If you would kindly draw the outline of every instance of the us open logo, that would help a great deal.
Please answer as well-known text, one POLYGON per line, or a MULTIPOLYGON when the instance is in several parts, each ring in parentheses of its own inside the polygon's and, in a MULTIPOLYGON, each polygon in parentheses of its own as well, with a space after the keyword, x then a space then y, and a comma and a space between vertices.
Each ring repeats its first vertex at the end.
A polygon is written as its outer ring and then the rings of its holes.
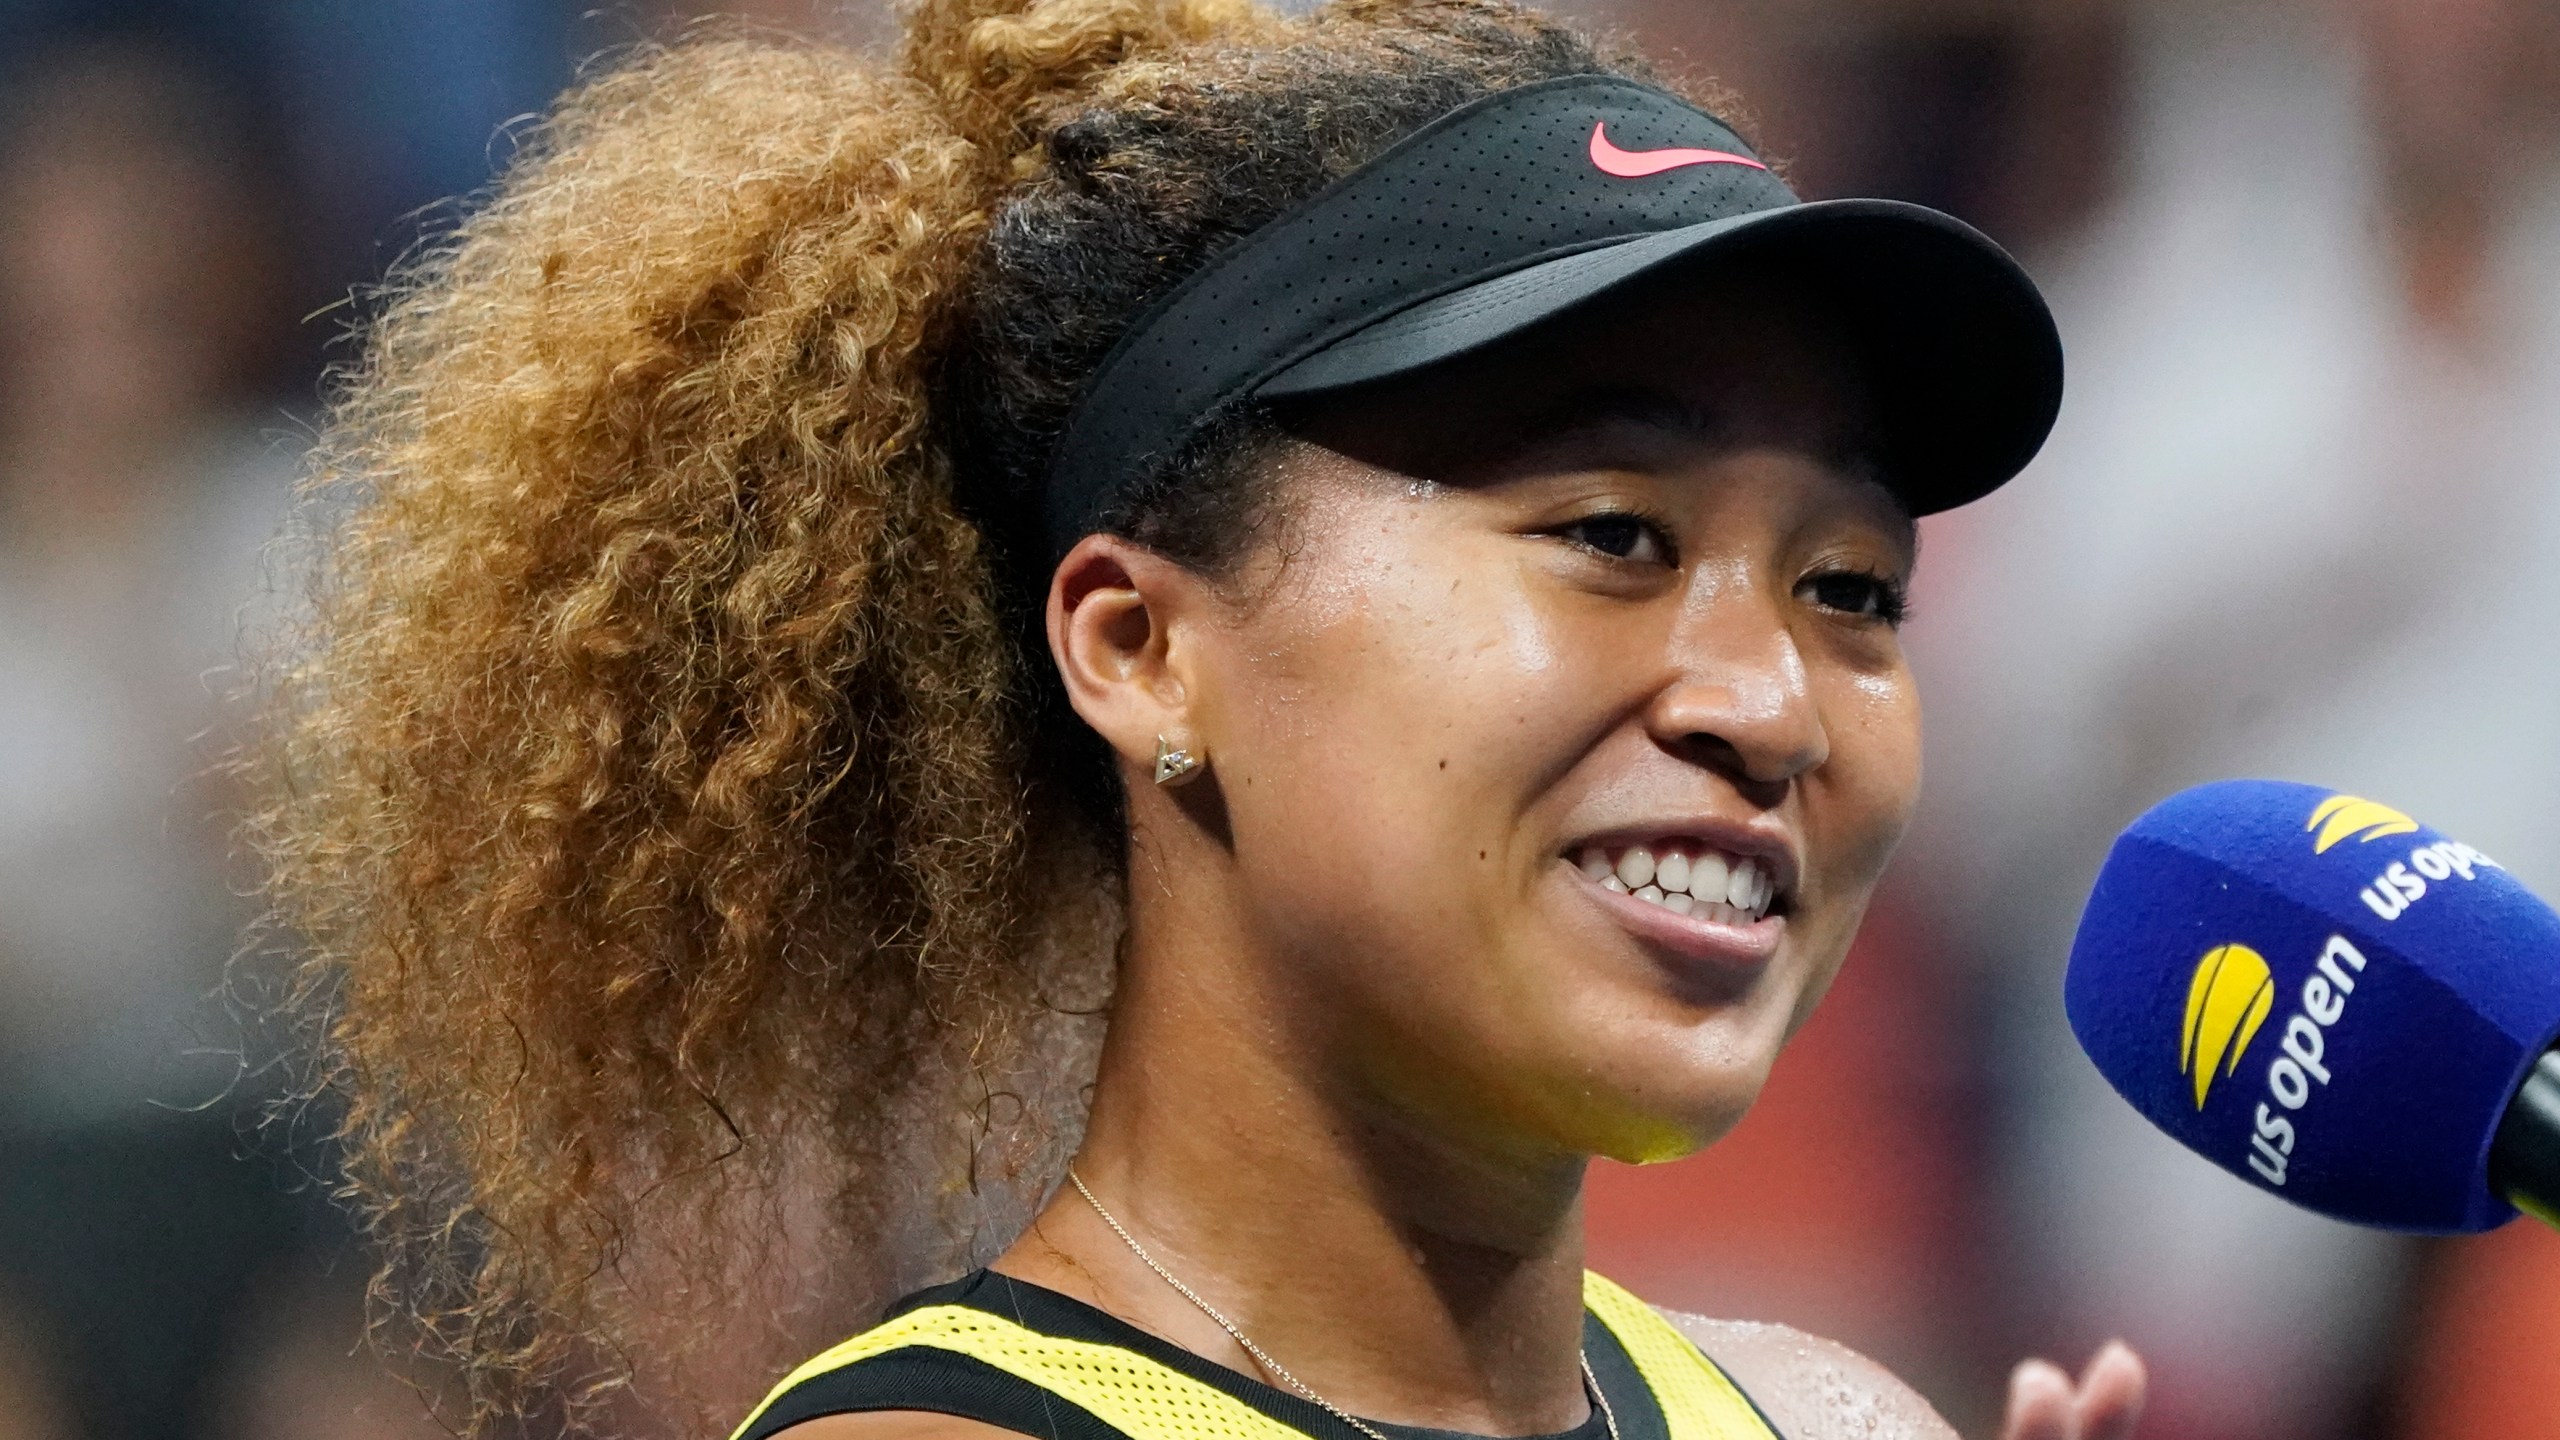
MULTIPOLYGON (((2494 861, 2469 845, 2447 839, 2410 850, 2405 858, 2389 862, 2359 894, 2364 905, 2383 921, 2395 921, 2429 893, 2430 885, 2458 876, 2466 882, 2474 879, 2481 868, 2498 868, 2494 861)), ((2314 854, 2323 854, 2351 837, 2364 843, 2417 832, 2421 827, 2404 812, 2358 797, 2338 793, 2319 803, 2306 822, 2303 830, 2314 835, 2314 854)))
MULTIPOLYGON (((2284 1187, 2300 1133, 2294 1118, 2333 1077, 2327 1063, 2330 1028, 2340 1023, 2368 960, 2345 936, 2331 935, 2300 986, 2297 1006, 2283 1024, 2276 1055, 2266 1070, 2266 1099, 2255 1106, 2248 1164, 2273 1187, 2284 1187)), ((2260 953, 2241 943, 2216 946, 2200 958, 2190 983, 2180 1049, 2181 1071, 2192 1078, 2196 1106, 2201 1112, 2216 1081, 2234 1074, 2272 1012, 2277 992, 2269 962, 2260 953)))
POLYGON ((2196 1107, 2202 1110, 2215 1079, 2232 1075, 2273 1007, 2274 987, 2268 962, 2257 952, 2242 944, 2225 944, 2208 951, 2199 962, 2191 980, 2181 1040, 2181 1070, 2192 1078, 2196 1107))
POLYGON ((2415 833, 2420 827, 2411 817, 2388 806, 2350 795, 2336 794, 2316 806, 2304 829, 2317 832, 2313 853, 2322 855, 2351 836, 2366 844, 2391 836, 2415 833))

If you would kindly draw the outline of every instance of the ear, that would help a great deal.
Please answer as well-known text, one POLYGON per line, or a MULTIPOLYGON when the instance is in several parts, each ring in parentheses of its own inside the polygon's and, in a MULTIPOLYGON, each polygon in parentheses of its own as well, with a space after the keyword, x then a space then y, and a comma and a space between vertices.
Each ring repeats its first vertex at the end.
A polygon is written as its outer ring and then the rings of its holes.
POLYGON ((1206 582, 1183 567, 1121 537, 1096 534, 1080 540, 1054 570, 1046 610, 1046 628, 1052 654, 1075 712, 1108 742, 1127 767, 1152 767, 1159 735, 1181 747, 1199 743, 1193 708, 1197 696, 1200 620, 1206 606, 1216 603, 1206 582))

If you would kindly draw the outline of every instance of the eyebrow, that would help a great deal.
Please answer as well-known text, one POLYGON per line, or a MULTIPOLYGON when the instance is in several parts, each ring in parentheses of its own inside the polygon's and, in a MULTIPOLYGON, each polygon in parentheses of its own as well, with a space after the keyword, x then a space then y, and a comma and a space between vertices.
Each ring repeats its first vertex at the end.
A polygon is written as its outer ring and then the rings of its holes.
MULTIPOLYGON (((1718 445, 1731 439, 1731 427, 1720 414, 1690 404, 1668 392, 1640 386, 1612 386, 1579 390, 1514 429, 1505 448, 1516 456, 1530 456, 1563 443, 1622 426, 1718 445)), ((1886 478, 1886 466, 1868 444, 1851 441, 1826 446, 1819 457, 1846 476, 1884 492, 1903 516, 1915 558, 1919 533, 1906 503, 1886 478)))

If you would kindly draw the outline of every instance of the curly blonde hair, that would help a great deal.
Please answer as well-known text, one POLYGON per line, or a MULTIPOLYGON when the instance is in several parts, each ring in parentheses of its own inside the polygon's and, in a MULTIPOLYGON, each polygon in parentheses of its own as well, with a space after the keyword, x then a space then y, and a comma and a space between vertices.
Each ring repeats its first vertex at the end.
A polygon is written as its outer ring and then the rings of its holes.
MULTIPOLYGON (((1107 767, 1061 705, 1028 623, 1046 578, 1021 522, 1080 383, 1134 315, 1210 253, 1467 99, 1557 75, 1642 68, 1504 0, 1346 0, 1296 20, 1235 0, 921 0, 894 57, 720 34, 642 50, 564 97, 458 234, 403 268, 338 391, 310 486, 328 515, 307 627, 276 666, 252 835, 270 864, 277 919, 306 945, 303 996, 322 1012, 354 1200, 385 1249, 380 1295, 470 1381, 460 1418, 475 1431, 543 1396, 595 1396, 688 1347, 737 1349, 739 1312, 765 1310, 785 1332, 849 1322, 895 1287, 999 1245, 1072 1140, 1091 1029, 1056 1022, 1107 985, 1121 851, 1107 767)), ((1233 432, 1143 486, 1112 527, 1203 567, 1232 556, 1263 500, 1233 432)), ((734 1377, 688 1383, 708 1405, 730 1404, 770 1379, 761 1347, 734 1377)))

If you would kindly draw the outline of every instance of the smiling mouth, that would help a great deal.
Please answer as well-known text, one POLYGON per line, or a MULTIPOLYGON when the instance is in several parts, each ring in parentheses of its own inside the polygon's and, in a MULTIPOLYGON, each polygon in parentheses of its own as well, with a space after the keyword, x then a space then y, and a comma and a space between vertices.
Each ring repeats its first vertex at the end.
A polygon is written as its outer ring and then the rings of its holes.
POLYGON ((1584 877, 1603 888, 1693 919, 1735 926, 1753 926, 1780 908, 1777 882, 1770 868, 1757 859, 1733 855, 1697 842, 1669 840, 1652 844, 1635 844, 1613 847, 1589 845, 1568 857, 1584 877))

